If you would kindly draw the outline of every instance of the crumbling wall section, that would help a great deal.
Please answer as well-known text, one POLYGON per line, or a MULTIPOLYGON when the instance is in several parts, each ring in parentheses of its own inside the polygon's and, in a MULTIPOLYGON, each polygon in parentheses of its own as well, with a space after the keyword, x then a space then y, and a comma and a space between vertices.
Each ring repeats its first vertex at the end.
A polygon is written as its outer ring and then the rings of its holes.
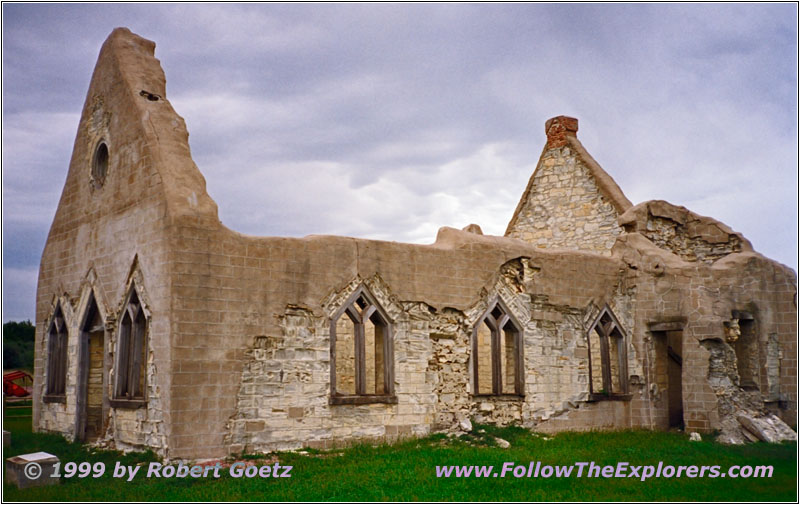
POLYGON ((738 372, 736 354, 729 341, 718 339, 708 339, 701 342, 702 346, 709 351, 708 381, 716 396, 719 416, 718 427, 721 431, 719 442, 730 444, 741 444, 760 440, 773 442, 785 439, 796 440, 798 436, 786 424, 777 417, 770 415, 765 407, 764 398, 758 390, 741 388, 741 378, 738 372))
POLYGON ((281 318, 282 335, 254 337, 254 346, 247 351, 240 389, 236 399, 236 412, 228 422, 224 443, 232 454, 294 449, 300 447, 327 448, 359 441, 389 440, 405 436, 419 436, 427 434, 432 426, 435 396, 426 376, 426 370, 431 351, 427 322, 397 302, 379 277, 375 276, 365 281, 358 277, 342 289, 331 294, 324 304, 326 316, 316 316, 310 309, 289 306, 281 318), (398 403, 374 403, 359 405, 334 405, 330 403, 330 335, 329 318, 363 282, 392 320, 394 345, 395 389, 398 403))
POLYGON ((648 238, 653 244, 678 256, 685 261, 711 264, 721 258, 733 253, 752 251, 752 246, 741 234, 734 232, 727 226, 711 218, 700 216, 683 207, 676 206, 664 201, 650 201, 638 205, 630 209, 620 217, 619 222, 628 232, 637 232, 648 238))
MULTIPOLYGON (((556 432, 564 430, 581 431, 595 429, 648 426, 650 402, 646 390, 646 365, 643 359, 641 336, 635 324, 636 291, 620 276, 614 293, 606 302, 625 332, 628 397, 623 399, 611 397, 604 399, 589 394, 590 375, 588 329, 603 308, 599 299, 585 307, 552 304, 546 295, 539 295, 532 300, 533 318, 537 336, 536 340, 542 347, 533 364, 535 373, 541 374, 536 397, 531 399, 535 404, 525 425, 544 432, 556 432)), ((602 371, 598 360, 593 365, 592 374, 599 376, 602 371)), ((619 365, 612 355, 612 369, 619 365)))
POLYGON ((422 320, 427 320, 432 349, 426 372, 426 381, 432 385, 436 400, 436 405, 433 429, 438 430, 450 428, 456 424, 459 420, 470 416, 471 395, 469 370, 470 346, 470 331, 466 323, 464 312, 446 308, 440 315, 430 311, 426 304, 419 303, 409 308, 422 320))
MULTIPOLYGON (((630 410, 627 402, 588 402, 588 359, 586 333, 588 322, 597 316, 601 303, 609 303, 628 333, 626 353, 630 377, 643 377, 643 366, 631 339, 634 333, 632 293, 619 275, 610 275, 612 269, 588 281, 595 290, 609 290, 609 299, 598 298, 587 306, 549 298, 535 283, 542 268, 525 256, 505 262, 471 307, 463 311, 451 308, 436 309, 424 302, 397 300, 378 274, 364 281, 358 276, 343 288, 332 293, 323 303, 325 315, 319 316, 307 308, 289 307, 281 319, 282 335, 257 337, 248 352, 234 415, 229 419, 224 443, 231 453, 258 452, 307 446, 330 447, 360 440, 385 440, 454 428, 463 418, 500 425, 516 424, 555 429, 632 425, 630 410), (330 318, 363 282, 390 316, 394 339, 396 404, 332 405, 330 401, 330 318), (474 327, 495 301, 499 299, 522 328, 524 395, 475 395, 472 382, 471 341, 474 327)), ((554 279, 559 276, 556 270, 547 273, 554 279)), ((556 262, 554 269, 565 267, 556 262)))
MULTIPOLYGON (((246 351, 244 368, 241 375, 241 385, 237 398, 237 413, 228 423, 229 434, 225 442, 232 454, 297 448, 297 440, 305 440, 311 445, 331 438, 329 431, 333 426, 324 418, 328 410, 329 376, 329 351, 324 322, 306 309, 299 307, 289 307, 281 317, 282 335, 264 335, 253 337, 253 347, 246 351)), ((341 430, 348 427, 342 423, 341 430)))
MULTIPOLYGON (((768 410, 791 423, 796 409, 796 360, 787 354, 796 351, 796 274, 791 270, 752 252, 731 253, 712 262, 687 261, 670 251, 659 247, 640 233, 622 235, 615 250, 629 266, 630 277, 637 287, 635 314, 638 326, 644 329, 645 356, 650 371, 646 377, 651 407, 652 427, 667 427, 669 423, 665 374, 667 361, 666 338, 680 338, 682 345, 682 400, 683 419, 687 430, 702 432, 725 429, 732 419, 737 427, 736 412, 762 413, 768 410)), ((645 204, 622 217, 621 222, 633 215, 645 218, 645 204)), ((684 212, 667 205, 656 213, 684 212)), ((750 247, 746 240, 741 239, 742 247, 750 247)), ((690 219, 673 214, 674 219, 690 219)))

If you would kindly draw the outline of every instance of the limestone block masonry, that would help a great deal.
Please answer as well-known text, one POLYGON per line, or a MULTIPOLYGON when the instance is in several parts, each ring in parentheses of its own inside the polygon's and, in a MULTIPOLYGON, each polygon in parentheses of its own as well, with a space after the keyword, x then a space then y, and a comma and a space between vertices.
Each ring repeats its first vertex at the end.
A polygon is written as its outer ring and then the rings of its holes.
POLYGON ((780 422, 793 423, 797 413, 797 277, 794 271, 755 252, 747 239, 723 224, 660 200, 633 205, 577 139, 578 119, 559 116, 546 121, 547 144, 503 236, 487 236, 474 224, 462 230, 441 227, 433 244, 422 245, 331 236, 295 238, 245 236, 224 227, 191 155, 184 121, 171 107, 154 43, 118 27, 104 43, 88 90, 64 187, 42 257, 37 294, 33 429, 122 450, 151 448, 164 458, 203 458, 306 447, 328 448, 360 441, 393 440, 471 425, 469 421, 519 425, 539 431, 677 427, 704 434, 719 429, 730 444, 774 436, 763 427, 791 437, 780 422))
POLYGON ((565 248, 609 255, 616 238, 623 231, 617 221, 620 214, 631 206, 614 182, 585 151, 577 141, 578 122, 573 118, 559 116, 548 121, 545 128, 549 141, 506 232, 506 236, 521 239, 540 248, 565 248))

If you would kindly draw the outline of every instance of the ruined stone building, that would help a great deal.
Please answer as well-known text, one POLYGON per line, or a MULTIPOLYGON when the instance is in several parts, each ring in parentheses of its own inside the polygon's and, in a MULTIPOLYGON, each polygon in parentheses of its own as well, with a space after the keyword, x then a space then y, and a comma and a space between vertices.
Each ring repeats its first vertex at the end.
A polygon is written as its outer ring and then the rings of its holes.
POLYGON ((332 236, 293 238, 244 236, 224 226, 191 157, 186 126, 167 100, 164 74, 154 54, 155 43, 116 28, 102 47, 86 98, 63 191, 42 256, 37 292, 34 428, 124 449, 149 448, 168 458, 196 458, 421 435, 450 427, 467 417, 486 423, 515 423, 541 432, 634 427, 663 430, 675 426, 698 432, 721 430, 731 443, 747 439, 737 421, 743 412, 758 422, 774 414, 793 425, 797 410, 797 279, 792 270, 755 252, 746 238, 719 222, 661 200, 634 205, 577 140, 578 121, 561 115, 546 122, 547 144, 503 236, 485 236, 478 227, 442 228, 431 246, 332 236))

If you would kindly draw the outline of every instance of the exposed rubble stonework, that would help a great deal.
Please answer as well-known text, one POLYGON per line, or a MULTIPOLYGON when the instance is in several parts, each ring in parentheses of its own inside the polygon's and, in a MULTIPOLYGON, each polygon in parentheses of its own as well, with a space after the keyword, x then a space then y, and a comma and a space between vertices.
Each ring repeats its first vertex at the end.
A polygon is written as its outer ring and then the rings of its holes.
POLYGON ((721 223, 659 200, 633 205, 577 140, 578 120, 560 115, 546 122, 547 145, 503 237, 484 235, 478 225, 440 229, 434 244, 421 245, 330 236, 291 238, 246 236, 225 228, 190 153, 185 123, 171 107, 154 44, 122 28, 114 30, 102 48, 87 95, 64 188, 42 257, 37 291, 34 429, 123 450, 151 448, 165 458, 202 458, 303 447, 325 448, 366 440, 391 440, 445 430, 470 430, 473 422, 521 425, 539 431, 679 427, 702 434, 720 429, 726 442, 790 438, 797 411, 797 276, 792 270, 753 251, 750 242, 721 223))
POLYGON ((685 261, 692 262, 700 261, 711 265, 719 259, 733 253, 753 250, 751 244, 741 234, 734 232, 727 226, 713 219, 697 215, 683 207, 676 207, 664 201, 650 201, 628 209, 618 221, 629 232, 639 232, 659 247, 671 251, 685 261))

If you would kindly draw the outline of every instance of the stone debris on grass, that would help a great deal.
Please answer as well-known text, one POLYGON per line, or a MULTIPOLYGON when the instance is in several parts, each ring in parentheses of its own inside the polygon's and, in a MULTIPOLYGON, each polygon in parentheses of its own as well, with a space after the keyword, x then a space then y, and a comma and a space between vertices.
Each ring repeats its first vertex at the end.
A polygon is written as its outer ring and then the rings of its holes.
POLYGON ((773 413, 759 418, 745 414, 737 415, 737 419, 744 429, 757 437, 761 441, 772 443, 778 443, 784 441, 797 441, 797 433, 793 430, 784 422, 778 418, 773 413))
POLYGON ((779 443, 783 441, 797 441, 797 433, 783 421, 773 414, 766 414, 762 412, 742 410, 731 414, 723 419, 721 423, 722 427, 721 433, 716 440, 721 443, 731 445, 739 445, 756 442, 779 443))

